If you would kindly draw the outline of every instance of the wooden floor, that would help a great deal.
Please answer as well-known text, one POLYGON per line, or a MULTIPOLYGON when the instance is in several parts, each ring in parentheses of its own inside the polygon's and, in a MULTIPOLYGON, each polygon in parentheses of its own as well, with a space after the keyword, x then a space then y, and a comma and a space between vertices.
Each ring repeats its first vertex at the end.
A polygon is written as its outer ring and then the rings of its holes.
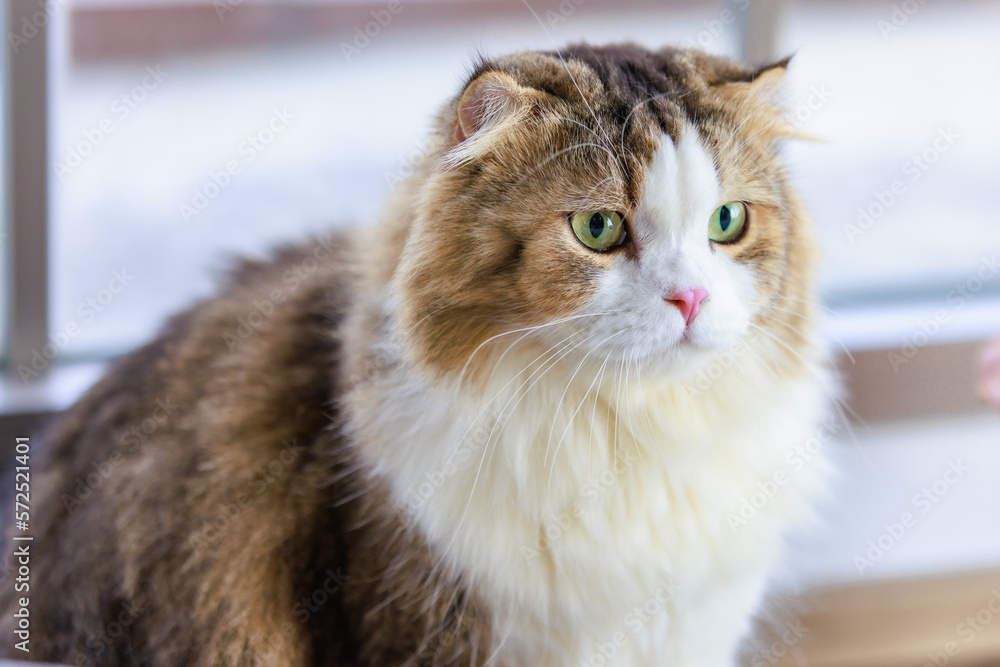
POLYGON ((789 667, 793 665, 811 667, 982 667, 1000 665, 1000 574, 999 570, 965 575, 884 583, 814 591, 799 601, 781 605, 787 608, 777 617, 789 620, 771 622, 767 637, 751 650, 744 663, 752 667, 789 667), (803 610, 789 612, 789 606, 803 610))

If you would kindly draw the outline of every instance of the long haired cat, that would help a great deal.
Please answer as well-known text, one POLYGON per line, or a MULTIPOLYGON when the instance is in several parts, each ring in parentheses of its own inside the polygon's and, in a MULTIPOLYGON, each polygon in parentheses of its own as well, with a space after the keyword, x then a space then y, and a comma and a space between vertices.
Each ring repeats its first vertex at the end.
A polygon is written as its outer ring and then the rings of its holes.
POLYGON ((158 339, 124 359, 53 427, 35 475, 30 594, 3 590, 3 646, 12 656, 82 665, 217 666, 655 666, 718 667, 732 665, 779 560, 785 532, 803 519, 825 476, 821 458, 797 456, 826 416, 829 366, 812 326, 814 245, 806 215, 776 154, 778 140, 795 133, 773 102, 786 63, 755 70, 693 50, 580 46, 557 52, 530 52, 482 62, 440 114, 426 155, 412 176, 398 185, 378 225, 349 224, 315 241, 239 267, 220 295, 173 319, 158 339), (23 595, 30 597, 30 655, 13 649, 12 613, 23 595))

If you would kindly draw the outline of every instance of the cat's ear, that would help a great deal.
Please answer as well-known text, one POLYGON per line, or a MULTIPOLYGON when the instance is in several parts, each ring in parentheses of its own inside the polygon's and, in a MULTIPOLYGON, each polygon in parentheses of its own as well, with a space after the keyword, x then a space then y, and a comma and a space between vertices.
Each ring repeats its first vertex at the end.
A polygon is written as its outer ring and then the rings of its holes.
POLYGON ((775 63, 760 67, 742 75, 721 80, 712 86, 716 93, 738 108, 748 120, 748 129, 753 125, 753 130, 779 137, 815 140, 816 138, 795 128, 789 121, 788 116, 779 99, 783 91, 783 82, 791 57, 787 57, 775 63))
POLYGON ((530 89, 521 86, 509 75, 499 71, 487 70, 474 78, 466 87, 459 99, 455 111, 452 139, 454 144, 450 161, 455 164, 470 159, 488 147, 507 132, 514 131, 530 110, 533 103, 530 89))
POLYGON ((518 108, 520 100, 520 86, 509 76, 500 72, 488 71, 478 76, 470 82, 460 97, 457 105, 454 138, 457 144, 466 140, 479 131, 486 131, 504 122, 505 118, 518 108))
POLYGON ((790 56, 775 63, 763 66, 753 70, 749 77, 742 81, 731 82, 723 85, 728 86, 731 93, 745 96, 763 103, 772 102, 779 93, 791 59, 790 56))
POLYGON ((668 61, 673 60, 684 69, 693 70, 697 78, 704 82, 710 88, 726 97, 768 99, 779 91, 792 56, 759 67, 748 67, 725 57, 713 55, 694 49, 678 51, 666 46, 661 52, 668 61))

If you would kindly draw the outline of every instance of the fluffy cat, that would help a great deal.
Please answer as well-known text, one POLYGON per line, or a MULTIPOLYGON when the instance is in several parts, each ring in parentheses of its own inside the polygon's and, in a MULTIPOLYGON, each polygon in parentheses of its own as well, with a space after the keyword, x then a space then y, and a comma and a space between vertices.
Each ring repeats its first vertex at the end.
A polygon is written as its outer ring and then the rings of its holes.
MULTIPOLYGON (((755 70, 693 50, 577 46, 553 53, 529 52, 481 62, 439 116, 427 153, 411 178, 397 185, 379 225, 352 226, 235 271, 220 295, 173 319, 158 339, 123 360, 52 428, 35 478, 31 658, 85 665, 441 666, 445 665, 718 667, 732 665, 779 559, 785 532, 804 520, 826 474, 822 458, 796 455, 822 425, 831 397, 828 362, 812 326, 814 244, 807 218, 775 151, 780 138, 796 134, 772 103, 786 63, 755 70), (763 487, 773 492, 749 517, 740 507, 763 487)), ((8 580, 2 597, 4 646, 10 653, 13 593, 8 580)))

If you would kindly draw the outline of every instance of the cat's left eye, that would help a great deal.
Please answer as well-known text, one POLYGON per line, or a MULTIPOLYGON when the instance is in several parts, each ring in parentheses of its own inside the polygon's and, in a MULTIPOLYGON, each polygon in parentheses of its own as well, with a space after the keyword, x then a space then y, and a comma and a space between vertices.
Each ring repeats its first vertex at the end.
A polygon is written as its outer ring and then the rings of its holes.
POLYGON ((621 244, 625 239, 625 223, 624 218, 619 212, 608 210, 578 212, 571 216, 571 226, 578 239, 587 247, 599 252, 607 251, 621 244))
POLYGON ((711 241, 722 244, 735 242, 741 237, 747 221, 747 206, 741 202, 731 202, 718 207, 712 215, 709 222, 709 237, 711 241))

